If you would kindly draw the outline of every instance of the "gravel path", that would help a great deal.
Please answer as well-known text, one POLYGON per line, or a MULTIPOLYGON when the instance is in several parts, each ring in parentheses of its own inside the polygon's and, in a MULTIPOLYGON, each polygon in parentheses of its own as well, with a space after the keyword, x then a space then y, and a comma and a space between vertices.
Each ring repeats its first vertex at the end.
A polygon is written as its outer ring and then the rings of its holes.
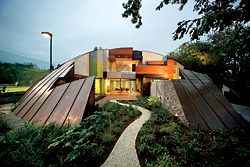
MULTIPOLYGON (((137 135, 142 126, 150 117, 150 111, 141 107, 133 105, 131 106, 143 113, 142 114, 139 118, 129 125, 121 135, 109 156, 105 162, 102 166, 103 167, 135 167, 140 166, 138 158, 135 147, 135 143, 137 135)), ((126 104, 120 103, 115 101, 111 101, 119 104, 129 106, 126 104)))

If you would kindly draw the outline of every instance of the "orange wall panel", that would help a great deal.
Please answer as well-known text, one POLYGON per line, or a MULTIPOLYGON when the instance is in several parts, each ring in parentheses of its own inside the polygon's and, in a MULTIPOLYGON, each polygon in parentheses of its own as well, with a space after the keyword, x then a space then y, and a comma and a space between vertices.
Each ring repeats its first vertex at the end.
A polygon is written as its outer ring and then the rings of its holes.
POLYGON ((167 61, 148 61, 147 64, 150 65, 166 65, 167 63, 167 61))
POLYGON ((145 65, 140 65, 136 67, 136 74, 173 74, 174 70, 173 68, 167 66, 163 66, 149 65, 151 66, 147 65, 149 66, 145 65))

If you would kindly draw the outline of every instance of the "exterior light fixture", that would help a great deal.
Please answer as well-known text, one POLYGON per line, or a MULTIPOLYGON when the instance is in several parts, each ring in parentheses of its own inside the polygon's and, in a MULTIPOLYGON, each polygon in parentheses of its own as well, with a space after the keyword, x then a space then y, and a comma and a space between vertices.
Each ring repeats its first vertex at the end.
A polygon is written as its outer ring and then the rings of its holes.
POLYGON ((50 39, 50 71, 54 70, 53 69, 52 62, 52 33, 48 32, 41 32, 42 36, 43 36, 50 39))

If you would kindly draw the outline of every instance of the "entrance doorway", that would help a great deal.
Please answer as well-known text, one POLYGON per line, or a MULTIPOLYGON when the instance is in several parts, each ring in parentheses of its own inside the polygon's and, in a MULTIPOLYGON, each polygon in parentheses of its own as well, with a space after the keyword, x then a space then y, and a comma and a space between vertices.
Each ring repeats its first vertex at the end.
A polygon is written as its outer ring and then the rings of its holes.
POLYGON ((136 83, 136 80, 130 79, 110 79, 110 92, 111 94, 115 94, 130 95, 139 94, 139 90, 136 83))

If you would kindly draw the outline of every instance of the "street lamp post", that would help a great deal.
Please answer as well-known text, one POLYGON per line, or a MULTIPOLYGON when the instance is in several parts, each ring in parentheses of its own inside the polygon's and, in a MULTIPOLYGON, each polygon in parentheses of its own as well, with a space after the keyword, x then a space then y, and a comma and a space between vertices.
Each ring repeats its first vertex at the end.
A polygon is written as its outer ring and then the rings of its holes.
POLYGON ((50 39, 50 71, 54 70, 53 69, 52 62, 52 33, 48 32, 41 32, 42 36, 43 36, 50 39))

